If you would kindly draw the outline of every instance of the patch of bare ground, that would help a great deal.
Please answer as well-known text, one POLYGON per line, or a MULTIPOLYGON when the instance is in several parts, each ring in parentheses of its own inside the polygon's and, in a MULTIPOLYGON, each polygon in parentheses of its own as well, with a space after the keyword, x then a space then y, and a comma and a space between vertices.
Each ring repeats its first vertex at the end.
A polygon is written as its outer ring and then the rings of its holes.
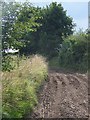
POLYGON ((33 113, 30 115, 27 116, 30 118, 87 118, 88 116, 88 78, 87 74, 73 73, 64 72, 52 70, 49 70, 49 74, 48 79, 43 86, 42 90, 40 92, 39 98, 39 102, 37 106, 34 109, 33 113))

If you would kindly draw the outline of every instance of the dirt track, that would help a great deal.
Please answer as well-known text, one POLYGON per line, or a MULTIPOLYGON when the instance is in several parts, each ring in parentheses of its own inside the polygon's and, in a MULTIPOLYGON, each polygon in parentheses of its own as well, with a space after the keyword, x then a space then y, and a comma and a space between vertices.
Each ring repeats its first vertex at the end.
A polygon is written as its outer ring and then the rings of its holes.
POLYGON ((55 71, 51 71, 50 70, 48 79, 45 83, 41 92, 40 93, 39 99, 39 103, 35 108, 33 114, 30 116, 28 117, 37 118, 87 118, 88 116, 88 79, 86 74, 70 73, 61 73, 55 71))

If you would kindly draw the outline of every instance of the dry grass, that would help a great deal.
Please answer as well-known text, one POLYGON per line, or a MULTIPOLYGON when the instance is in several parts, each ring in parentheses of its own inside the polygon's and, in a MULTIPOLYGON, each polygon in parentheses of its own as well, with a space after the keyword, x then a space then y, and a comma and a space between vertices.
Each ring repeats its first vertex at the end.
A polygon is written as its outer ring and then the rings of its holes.
POLYGON ((36 103, 37 103, 37 99, 36 92, 38 88, 41 84, 43 80, 47 77, 48 69, 46 61, 45 63, 45 58, 39 55, 36 55, 31 57, 26 59, 26 58, 21 60, 18 68, 13 70, 14 71, 8 72, 4 72, 2 76, 3 92, 3 117, 9 117, 13 118, 17 117, 21 117, 26 113, 27 109, 32 110, 36 103))

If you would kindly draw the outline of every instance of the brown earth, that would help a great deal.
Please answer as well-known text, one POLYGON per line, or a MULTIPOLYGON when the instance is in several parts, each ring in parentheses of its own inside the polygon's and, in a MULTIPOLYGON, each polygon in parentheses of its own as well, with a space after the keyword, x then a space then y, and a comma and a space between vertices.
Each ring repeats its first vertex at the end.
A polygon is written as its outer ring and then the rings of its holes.
POLYGON ((88 79, 87 74, 74 73, 70 73, 66 72, 66 73, 58 71, 53 70, 51 71, 50 69, 48 79, 44 84, 43 87, 40 92, 39 97, 39 101, 38 105, 34 108, 34 111, 31 116, 30 114, 28 117, 31 118, 87 118, 88 116, 88 79))

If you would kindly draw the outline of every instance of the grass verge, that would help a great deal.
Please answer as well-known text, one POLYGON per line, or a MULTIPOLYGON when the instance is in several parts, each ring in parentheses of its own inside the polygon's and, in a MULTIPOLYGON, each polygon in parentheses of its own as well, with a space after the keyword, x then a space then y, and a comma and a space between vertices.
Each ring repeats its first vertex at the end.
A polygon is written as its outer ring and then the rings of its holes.
POLYGON ((42 58, 44 57, 37 55, 35 55, 29 58, 25 58, 20 60, 20 62, 19 67, 15 69, 10 72, 3 72, 2 75, 2 83, 3 87, 2 91, 3 95, 2 97, 3 97, 2 101, 3 105, 2 107, 3 111, 3 118, 22 118, 26 113, 26 112, 30 111, 31 112, 36 104, 38 103, 37 96, 37 94, 36 93, 42 82, 47 78, 48 70, 47 63, 45 62, 45 58, 42 58))

